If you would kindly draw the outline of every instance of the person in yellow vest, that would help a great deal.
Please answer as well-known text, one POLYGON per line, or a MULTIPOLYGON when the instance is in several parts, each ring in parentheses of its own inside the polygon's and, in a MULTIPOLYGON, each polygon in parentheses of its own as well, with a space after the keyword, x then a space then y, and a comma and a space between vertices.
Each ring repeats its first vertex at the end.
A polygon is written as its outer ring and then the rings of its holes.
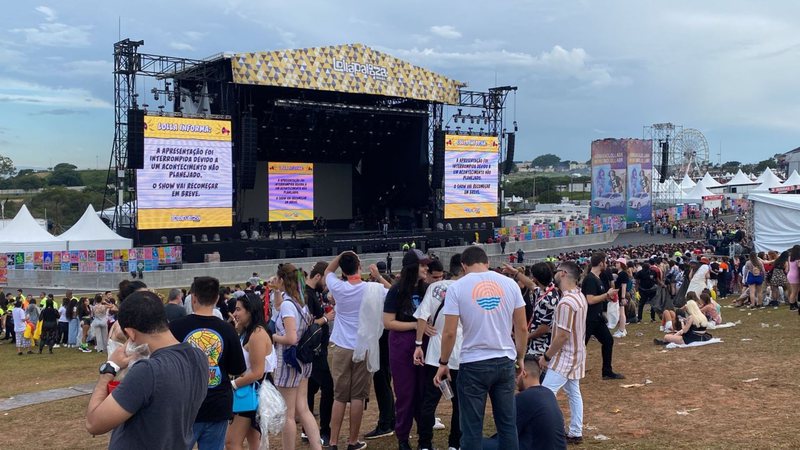
POLYGON ((17 298, 23 302, 23 309, 26 311, 29 303, 26 296, 23 294, 23 290, 21 289, 17 289, 17 298))
POLYGON ((415 241, 412 241, 410 247, 412 249, 416 249, 416 245, 415 241))
POLYGON ((407 242, 403 244, 402 248, 403 252, 408 252, 410 248, 410 246, 407 242))

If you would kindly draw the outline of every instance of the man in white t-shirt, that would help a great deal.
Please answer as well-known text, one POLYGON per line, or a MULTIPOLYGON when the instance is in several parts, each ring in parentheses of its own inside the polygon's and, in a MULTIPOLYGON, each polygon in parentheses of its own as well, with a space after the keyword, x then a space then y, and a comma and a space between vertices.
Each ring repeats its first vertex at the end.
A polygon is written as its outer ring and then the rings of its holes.
MULTIPOLYGON (((425 295, 420 305, 414 313, 414 317, 418 319, 416 341, 416 349, 414 355, 414 365, 425 365, 425 385, 418 428, 419 436, 419 449, 432 449, 433 428, 435 421, 435 414, 437 406, 442 396, 441 390, 433 384, 433 379, 438 369, 441 352, 441 336, 444 330, 445 317, 442 313, 448 287, 464 275, 461 265, 461 254, 455 254, 450 258, 449 273, 451 278, 435 282, 428 287, 425 295), (426 351, 423 351, 423 340, 425 333, 430 335, 426 351), (426 333, 431 326, 435 329, 435 333, 426 333)), ((454 395, 458 378, 459 356, 463 339, 461 325, 457 330, 455 344, 448 363, 454 395)), ((459 418, 458 398, 455 394, 451 401, 452 405, 451 426, 448 440, 450 448, 459 448, 461 436, 459 418)), ((432 262, 429 266, 429 273, 436 264, 432 262)))
POLYGON ((462 434, 460 450, 477 450, 481 448, 485 405, 487 395, 491 396, 493 413, 500 449, 517 450, 518 446, 514 400, 516 372, 523 367, 527 341, 525 306, 519 285, 511 279, 490 270, 488 258, 484 250, 476 245, 466 249, 461 256, 461 263, 466 275, 448 287, 447 298, 442 312, 445 316, 445 322, 439 366, 434 382, 438 386, 443 379, 450 379, 449 359, 455 344, 459 321, 463 328, 463 341, 460 356, 459 381, 456 387, 459 400, 460 421, 462 434))
MULTIPOLYGON (((361 265, 358 257, 353 251, 347 251, 334 258, 325 271, 325 283, 335 303, 336 322, 330 337, 331 374, 334 381, 334 402, 332 411, 330 443, 332 449, 336 449, 347 403, 350 403, 350 420, 347 446, 348 450, 359 450, 366 447, 366 443, 358 441, 365 402, 369 397, 370 385, 370 374, 367 369, 366 361, 353 362, 353 352, 357 346, 360 312, 366 286, 360 275, 361 265), (347 281, 336 276, 336 271, 340 268, 347 281)), ((377 267, 370 267, 374 271, 377 275, 377 267)), ((385 282, 381 276, 375 278, 385 282)))

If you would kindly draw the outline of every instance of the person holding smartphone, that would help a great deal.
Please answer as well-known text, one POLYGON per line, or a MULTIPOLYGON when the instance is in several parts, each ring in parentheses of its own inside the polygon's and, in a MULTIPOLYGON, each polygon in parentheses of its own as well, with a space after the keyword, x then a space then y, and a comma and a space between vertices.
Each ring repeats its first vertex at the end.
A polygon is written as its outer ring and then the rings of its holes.
POLYGON ((587 299, 588 307, 586 317, 585 341, 588 345, 590 337, 595 336, 602 346, 602 380, 624 379, 624 375, 614 372, 612 366, 613 338, 603 317, 603 304, 618 294, 618 290, 611 285, 611 278, 607 274, 607 257, 605 253, 597 252, 592 255, 590 260, 591 268, 585 275, 581 285, 581 290, 587 299))

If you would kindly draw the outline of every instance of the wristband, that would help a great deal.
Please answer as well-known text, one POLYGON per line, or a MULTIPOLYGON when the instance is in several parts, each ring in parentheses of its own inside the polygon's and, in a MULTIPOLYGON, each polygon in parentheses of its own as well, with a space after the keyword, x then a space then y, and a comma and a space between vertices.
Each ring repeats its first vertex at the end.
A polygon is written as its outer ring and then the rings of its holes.
POLYGON ((450 361, 442 361, 440 358, 439 362, 440 366, 447 366, 449 362, 450 361))
POLYGON ((231 380, 231 384, 232 388, 234 391, 237 390, 238 386, 237 388, 236 382, 235 380, 231 380))
POLYGON ((330 322, 329 321, 326 316, 321 317, 323 318, 326 324, 330 322))
POLYGON ((421 341, 417 340, 416 342, 415 340, 415 345, 418 346, 418 347, 423 345, 423 341, 421 341))

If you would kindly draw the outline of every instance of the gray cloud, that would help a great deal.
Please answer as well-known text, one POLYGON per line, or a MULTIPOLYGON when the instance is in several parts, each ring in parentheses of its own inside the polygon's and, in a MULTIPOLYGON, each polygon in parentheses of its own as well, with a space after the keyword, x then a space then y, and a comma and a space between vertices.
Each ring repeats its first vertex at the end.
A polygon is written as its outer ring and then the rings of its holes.
POLYGON ((430 27, 431 33, 440 37, 448 39, 456 39, 462 37, 462 33, 457 30, 454 26, 450 25, 439 25, 430 27))
POLYGON ((88 113, 84 110, 70 109, 62 108, 59 109, 55 109, 39 111, 31 113, 29 114, 34 115, 51 115, 56 116, 79 115, 85 115, 88 113))

